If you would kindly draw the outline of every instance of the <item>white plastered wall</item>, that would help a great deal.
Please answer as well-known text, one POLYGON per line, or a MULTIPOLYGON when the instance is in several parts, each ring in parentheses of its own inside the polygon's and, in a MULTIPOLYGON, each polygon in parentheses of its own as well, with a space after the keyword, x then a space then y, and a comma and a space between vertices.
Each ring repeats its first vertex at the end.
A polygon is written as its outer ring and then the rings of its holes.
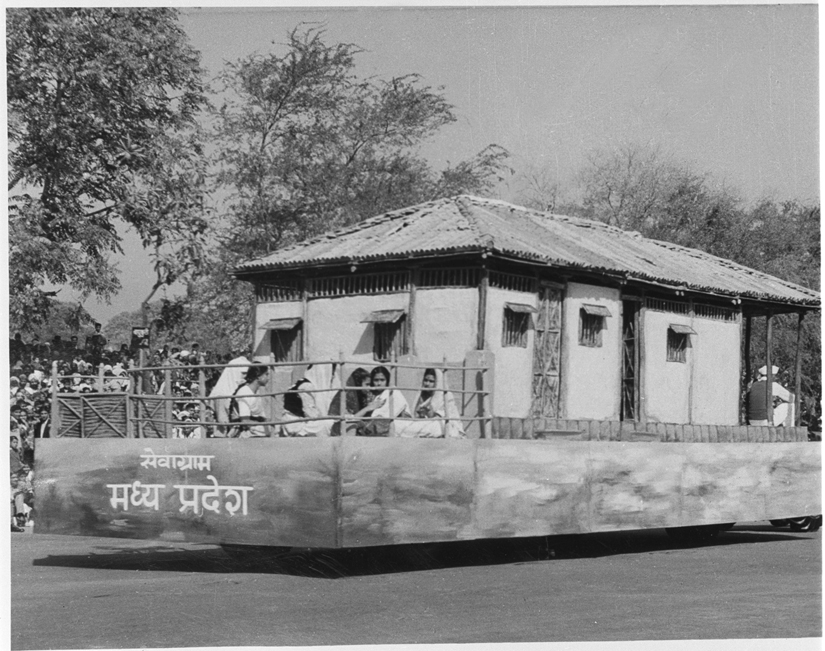
POLYGON ((492 409, 495 416, 522 418, 529 416, 532 398, 532 373, 535 332, 534 327, 535 315, 531 315, 531 325, 528 330, 527 347, 502 347, 502 335, 504 319, 504 306, 506 302, 520 303, 536 307, 538 298, 536 294, 492 288, 488 289, 485 332, 485 348, 493 352, 495 360, 495 391, 492 409))
POLYGON ((703 340, 697 340, 698 335, 689 335, 689 344, 686 355, 686 362, 667 362, 667 332, 670 325, 675 324, 693 327, 693 323, 688 315, 650 310, 645 310, 644 325, 645 367, 643 371, 645 375, 645 410, 648 421, 671 423, 690 423, 690 392, 692 369, 694 362, 696 346, 702 344, 703 340))
POLYGON ((620 292, 616 289, 570 282, 567 286, 564 303, 563 318, 562 385, 562 416, 571 419, 618 419, 620 407, 621 361, 621 328, 622 320, 620 292), (600 347, 579 346, 579 331, 580 311, 585 304, 603 306, 610 311, 611 316, 603 318, 602 343, 600 347))
POLYGON ((372 311, 400 309, 408 312, 409 300, 409 292, 399 293, 312 299, 308 303, 308 318, 307 357, 313 359, 338 359, 342 352, 345 358, 362 362, 373 362, 374 325, 370 323, 361 323, 372 311))
POLYGON ((740 328, 738 322, 729 322, 649 310, 645 311, 645 373, 646 413, 649 420, 659 422, 728 425, 736 425, 739 421, 740 328), (667 330, 670 324, 688 325, 697 333, 689 336, 690 343, 686 363, 667 362, 667 330))
POLYGON ((739 425, 739 391, 741 360, 740 337, 740 326, 738 322, 729 322, 696 317, 693 322, 693 329, 698 333, 694 338, 694 359, 692 401, 692 419, 694 423, 700 424, 739 425))
POLYGON ((478 308, 478 290, 474 288, 429 288, 416 290, 414 325, 415 354, 420 361, 439 363, 446 357, 448 362, 461 362, 469 351, 475 348, 477 334, 478 308))

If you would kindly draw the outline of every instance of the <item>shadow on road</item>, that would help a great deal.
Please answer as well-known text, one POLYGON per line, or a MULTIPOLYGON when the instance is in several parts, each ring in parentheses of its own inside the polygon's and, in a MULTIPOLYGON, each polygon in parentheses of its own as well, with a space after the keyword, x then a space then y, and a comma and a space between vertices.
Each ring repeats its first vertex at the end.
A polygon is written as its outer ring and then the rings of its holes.
POLYGON ((225 573, 273 573, 315 578, 342 578, 369 575, 463 567, 603 557, 613 555, 664 552, 694 548, 798 540, 802 540, 813 535, 774 528, 766 524, 736 527, 704 542, 688 544, 674 542, 661 530, 633 531, 511 539, 484 540, 402 545, 334 550, 307 550, 294 548, 287 551, 273 552, 271 548, 250 548, 244 553, 229 554, 214 546, 195 550, 153 545, 142 548, 96 545, 93 553, 82 555, 53 555, 34 560, 33 565, 138 571, 225 573))

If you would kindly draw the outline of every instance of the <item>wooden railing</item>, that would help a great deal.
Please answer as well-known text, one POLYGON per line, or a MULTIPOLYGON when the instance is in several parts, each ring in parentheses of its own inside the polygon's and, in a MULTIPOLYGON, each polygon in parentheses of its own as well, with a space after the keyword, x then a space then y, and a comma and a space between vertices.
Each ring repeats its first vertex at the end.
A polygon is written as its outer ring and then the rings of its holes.
MULTIPOLYGON (((95 436, 151 438, 223 437, 229 423, 219 422, 216 400, 229 401, 234 394, 218 395, 207 389, 207 374, 214 369, 222 372, 229 365, 180 365, 136 368, 127 370, 128 388, 125 392, 106 390, 107 383, 117 378, 103 375, 102 365, 99 374, 86 378, 93 381, 93 391, 86 393, 61 393, 53 382, 52 422, 56 436, 87 437, 87 432, 94 432, 95 436), (180 417, 186 405, 196 405, 197 416, 180 417), (116 414, 117 418, 101 415, 100 406, 105 406, 106 414, 116 414), (95 423, 83 422, 94 415, 95 423), (154 381, 160 379, 160 389, 154 381)), ((439 368, 450 379, 447 388, 456 398, 460 411, 460 421, 473 437, 489 437, 491 417, 490 392, 485 389, 489 367, 483 365, 449 364, 445 361, 440 364, 389 362, 379 364, 389 369, 396 379, 386 389, 398 389, 409 394, 421 390, 421 377, 426 368, 439 368), (398 382, 398 374, 417 375, 417 382, 398 382)), ((316 418, 280 418, 283 411, 283 397, 309 365, 335 365, 338 378, 346 378, 356 368, 370 368, 380 365, 356 360, 331 359, 296 362, 263 362, 272 372, 268 386, 255 395, 265 401, 270 420, 254 424, 272 427, 277 435, 280 425, 321 420, 350 421, 345 408, 345 390, 357 390, 339 383, 327 388, 317 388, 306 393, 337 392, 339 403, 339 416, 326 414, 316 418)), ((58 377, 55 368, 53 377, 71 383, 71 377, 58 377)))

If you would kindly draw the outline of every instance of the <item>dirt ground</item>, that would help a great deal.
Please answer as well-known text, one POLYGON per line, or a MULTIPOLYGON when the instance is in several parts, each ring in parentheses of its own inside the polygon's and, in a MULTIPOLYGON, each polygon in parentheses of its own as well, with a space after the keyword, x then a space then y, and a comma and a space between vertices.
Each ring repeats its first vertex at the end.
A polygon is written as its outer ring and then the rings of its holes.
POLYGON ((741 524, 710 542, 691 545, 673 543, 662 530, 508 541, 496 541, 306 553, 298 550, 279 560, 256 558, 248 562, 230 558, 219 546, 47 535, 12 534, 11 543, 11 649, 22 649, 486 643, 656 640, 704 640, 739 639, 761 640, 779 649, 777 638, 791 638, 795 649, 818 648, 822 633, 821 535, 778 529, 766 522, 741 524))

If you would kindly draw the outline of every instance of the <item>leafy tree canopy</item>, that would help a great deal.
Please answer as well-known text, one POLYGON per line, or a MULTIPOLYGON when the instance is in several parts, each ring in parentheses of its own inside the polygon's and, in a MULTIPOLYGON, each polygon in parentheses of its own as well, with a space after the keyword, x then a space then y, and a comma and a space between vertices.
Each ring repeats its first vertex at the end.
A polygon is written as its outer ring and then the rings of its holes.
POLYGON ((196 117, 205 104, 198 56, 177 24, 175 10, 152 8, 128 9, 94 8, 26 9, 7 11, 7 78, 10 146, 9 165, 10 308, 13 328, 45 319, 51 298, 42 288, 45 283, 69 285, 87 295, 109 298, 119 287, 116 270, 107 256, 121 250, 115 224, 118 219, 133 227, 153 253, 159 284, 171 282, 201 259, 202 236, 206 227, 202 199, 205 170, 196 117))
POLYGON ((58 301, 55 301, 51 306, 48 320, 34 327, 20 330, 23 340, 30 342, 35 335, 42 342, 51 342, 55 336, 59 336, 63 341, 67 341, 74 335, 78 335, 82 346, 86 334, 92 334, 94 321, 92 317, 81 304, 58 301))
POLYGON ((410 74, 389 79, 359 78, 355 69, 359 48, 351 44, 328 44, 321 29, 311 27, 290 32, 284 53, 254 54, 227 65, 220 78, 221 103, 214 113, 214 136, 217 147, 218 184, 228 195, 226 223, 212 256, 191 296, 201 311, 233 333, 232 349, 250 341, 248 313, 253 299, 249 286, 231 279, 231 270, 238 261, 264 255, 290 243, 397 208, 461 192, 483 193, 491 189, 506 168, 507 151, 491 144, 475 156, 436 172, 417 149, 456 119, 442 88, 434 89, 423 84, 419 75, 410 74))
POLYGON ((399 207, 463 191, 482 192, 492 187, 508 153, 492 144, 475 157, 436 173, 417 152, 418 147, 456 119, 441 90, 424 86, 419 75, 411 74, 386 80, 358 78, 354 64, 360 48, 350 44, 326 44, 323 31, 311 27, 305 31, 293 30, 289 35, 285 54, 255 54, 228 65, 220 77, 224 100, 215 114, 215 136, 219 145, 220 184, 231 192, 225 244, 244 257, 268 253, 283 245, 399 207))

